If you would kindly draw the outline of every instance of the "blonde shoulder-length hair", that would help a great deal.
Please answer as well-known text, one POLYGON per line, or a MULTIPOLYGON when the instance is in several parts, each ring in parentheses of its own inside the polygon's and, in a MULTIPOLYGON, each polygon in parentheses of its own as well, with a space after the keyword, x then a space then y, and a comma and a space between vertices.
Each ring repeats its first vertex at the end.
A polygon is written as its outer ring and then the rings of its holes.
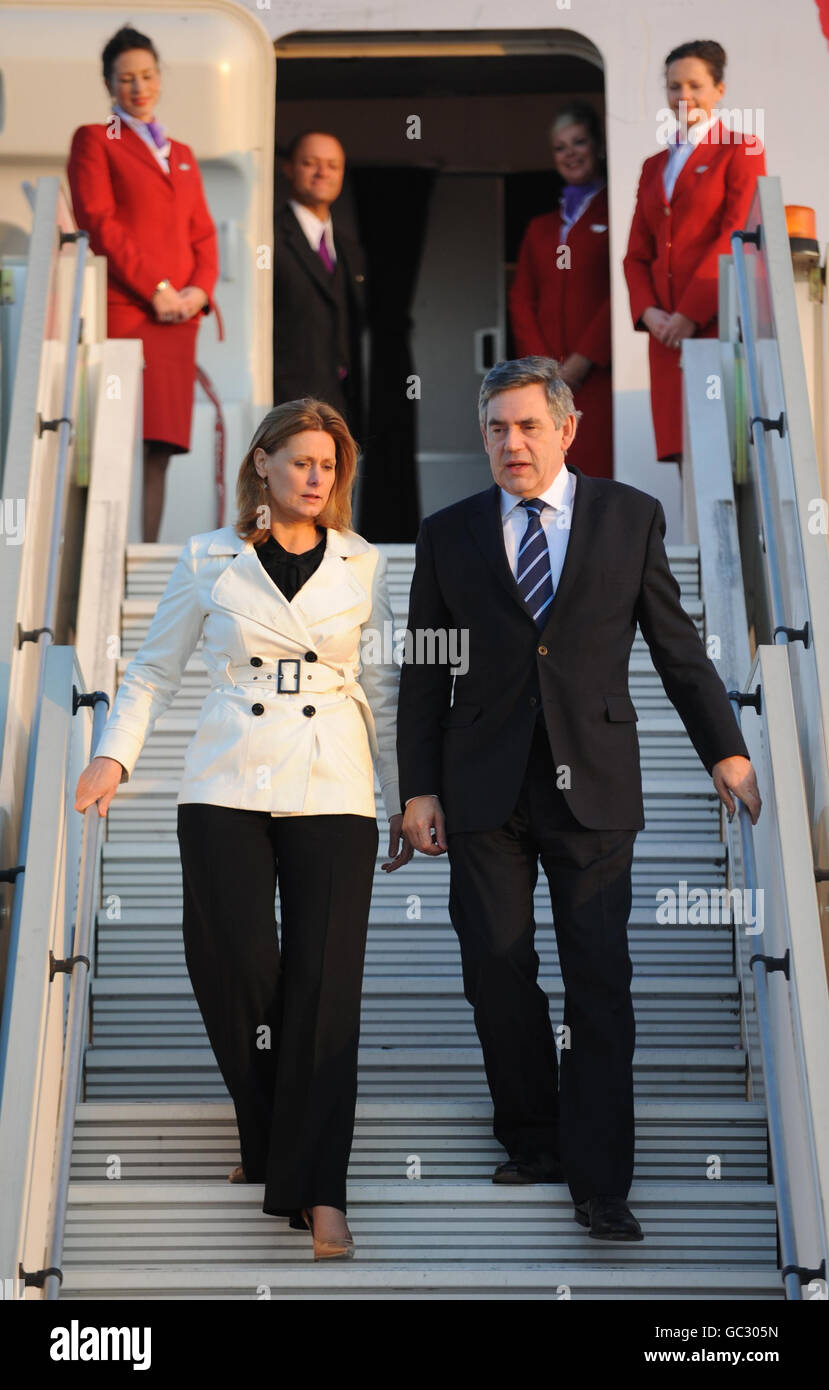
POLYGON ((239 470, 236 488, 237 517, 234 528, 241 539, 249 540, 255 545, 271 534, 270 524, 263 525, 263 507, 267 506, 267 494, 263 494, 262 481, 256 471, 253 460, 255 449, 262 448, 267 455, 285 445, 291 437, 307 430, 319 430, 328 433, 334 441, 336 462, 334 486, 325 507, 316 519, 318 524, 338 530, 350 528, 352 519, 351 493, 356 470, 358 447, 342 415, 326 402, 311 396, 274 406, 264 417, 257 428, 239 470))

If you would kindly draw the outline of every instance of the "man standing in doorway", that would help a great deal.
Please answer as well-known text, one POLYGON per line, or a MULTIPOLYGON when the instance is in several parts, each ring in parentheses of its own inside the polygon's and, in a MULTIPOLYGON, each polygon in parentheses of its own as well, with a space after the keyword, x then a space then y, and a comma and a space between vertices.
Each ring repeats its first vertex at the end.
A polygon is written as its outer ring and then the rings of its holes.
POLYGON ((345 151, 335 135, 305 130, 291 140, 282 168, 291 185, 291 198, 277 211, 274 289, 274 404, 309 395, 321 398, 343 413, 352 432, 359 438, 362 427, 361 333, 365 322, 365 267, 360 243, 334 226, 330 208, 341 193, 345 168, 345 151))
POLYGON ((495 1171, 496 1182, 568 1181, 577 1219, 599 1240, 641 1241, 642 1229, 627 1204, 634 1159, 633 1053, 635 1033, 627 936, 634 840, 644 821, 636 714, 628 689, 629 658, 638 622, 658 672, 728 813, 739 796, 756 822, 761 807, 756 780, 728 695, 681 600, 664 551, 665 515, 658 500, 631 486, 583 473, 564 459, 578 424, 572 394, 550 358, 533 356, 497 364, 484 377, 479 396, 479 418, 494 485, 423 520, 418 537, 408 620, 409 632, 454 628, 466 633, 467 670, 452 677, 448 665, 403 662, 398 712, 398 760, 405 835, 424 854, 450 854, 450 917, 460 941, 465 996, 472 1005, 494 1107, 494 1134, 509 1156, 495 1171), (533 903, 539 856, 549 884, 565 997, 561 1076, 546 994, 537 982, 533 903))

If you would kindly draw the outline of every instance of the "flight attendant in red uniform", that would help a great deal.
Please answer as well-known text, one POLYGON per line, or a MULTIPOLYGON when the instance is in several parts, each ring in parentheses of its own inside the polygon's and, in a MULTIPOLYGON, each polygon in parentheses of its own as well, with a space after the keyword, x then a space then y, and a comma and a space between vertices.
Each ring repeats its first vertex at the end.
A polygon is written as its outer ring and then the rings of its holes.
POLYGON ((682 461, 682 383, 680 363, 681 344, 686 337, 717 337, 718 257, 731 251, 730 234, 745 226, 758 175, 765 175, 764 150, 756 136, 724 126, 715 109, 724 92, 725 51, 715 41, 694 41, 674 49, 665 60, 667 100, 675 118, 667 148, 644 161, 624 265, 635 329, 650 332, 649 347, 652 415, 659 461, 682 461))
POLYGON ((555 168, 565 182, 557 210, 531 219, 524 236, 509 297, 510 314, 517 356, 537 355, 555 358, 582 415, 568 458, 584 472, 596 476, 613 478, 613 459, 607 187, 604 172, 602 130, 594 109, 586 105, 567 106, 556 118, 550 132, 555 168))
POLYGON ((77 225, 89 232, 91 251, 108 259, 108 336, 142 339, 144 350, 144 481, 143 540, 156 541, 164 502, 165 472, 171 454, 189 451, 195 376, 195 350, 199 321, 215 306, 212 295, 218 272, 217 234, 207 206, 196 161, 189 146, 169 138, 153 116, 160 92, 159 57, 150 39, 131 28, 123 28, 109 41, 102 53, 104 79, 114 102, 110 124, 81 126, 73 136, 67 169, 77 225))

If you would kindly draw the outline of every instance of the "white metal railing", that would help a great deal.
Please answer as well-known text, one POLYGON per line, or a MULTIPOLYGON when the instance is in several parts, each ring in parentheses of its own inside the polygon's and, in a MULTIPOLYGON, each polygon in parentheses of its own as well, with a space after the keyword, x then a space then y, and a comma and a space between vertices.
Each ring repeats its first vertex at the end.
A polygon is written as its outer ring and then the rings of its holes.
POLYGON ((723 362, 724 345, 714 339, 690 340, 683 345, 683 419, 684 437, 682 479, 683 491, 684 540, 699 547, 700 585, 705 604, 705 622, 708 651, 727 689, 741 688, 751 659, 731 461, 731 446, 727 415, 728 393, 722 389, 727 367, 723 362))
POLYGON ((39 181, 21 324, 2 505, 16 504, 24 519, 19 547, 0 542, 0 582, 5 600, 0 613, 0 638, 5 643, 0 730, 3 748, 2 793, 4 877, 14 886, 8 929, 0 937, 6 955, 0 1045, 0 1277, 14 1281, 21 1267, 21 1296, 56 1297, 61 1254, 73 1126, 86 1032, 87 986, 101 819, 93 806, 83 819, 71 812, 77 778, 89 757, 89 743, 71 732, 80 690, 95 690, 94 744, 116 681, 125 551, 134 462, 141 452, 141 343, 129 340, 101 341, 105 330, 105 263, 86 256, 86 233, 76 232, 57 180, 39 181), (74 464, 81 391, 89 405, 89 460, 79 594, 74 619, 76 649, 54 645, 62 572, 63 533, 74 464), (65 1047, 63 973, 49 970, 52 958, 72 962, 65 1047), (79 872, 80 896, 74 930, 71 925, 79 872))
MULTIPOLYGON (((6 982, 13 976, 17 955, 22 877, 25 873, 31 816, 34 758, 43 692, 45 647, 54 640, 73 439, 72 424, 76 407, 76 376, 88 237, 75 229, 57 179, 44 179, 38 184, 4 475, 3 510, 14 509, 21 518, 21 545, 0 544, 0 590, 5 598, 0 611, 0 751, 3 757, 0 772, 0 872, 15 884, 4 942, 6 982), (70 275, 62 270, 68 260, 70 275)), ((8 1041, 8 1016, 5 1008, 0 1023, 0 1083, 8 1041)))
MULTIPOLYGON (((829 868, 829 568, 829 545, 794 291, 791 258, 780 184, 778 178, 760 178, 745 230, 732 237, 742 355, 745 363, 751 477, 757 498, 762 530, 761 563, 771 618, 770 642, 786 639, 815 865, 829 868)), ((829 894, 823 888, 817 891, 824 910, 829 909, 829 894)))
POLYGON ((16 968, 6 990, 9 1036, 0 1103, 0 1276, 17 1288, 19 1297, 53 1297, 57 1291, 73 1127, 86 1034, 88 980, 92 972, 93 921, 96 906, 102 819, 94 802, 82 818, 73 812, 75 786, 103 728, 108 697, 100 691, 87 698, 74 648, 52 645, 45 651, 42 719, 38 723, 31 802, 33 812, 26 853, 37 872, 24 873, 19 881, 20 911, 16 968), (82 713, 93 702, 94 714, 82 713))
POLYGON ((741 865, 741 887, 751 898, 741 916, 753 926, 737 928, 738 972, 741 978, 744 1010, 753 1015, 760 1050, 778 1216, 781 1268, 788 1299, 801 1299, 804 1285, 810 1298, 826 1298, 829 1249, 829 1076, 825 1067, 829 1048, 829 993, 824 965, 805 788, 798 751, 798 739, 787 648, 760 645, 743 691, 741 724, 765 805, 754 828, 744 805, 728 830, 731 863, 741 865))
MULTIPOLYGON (((829 1047, 829 1012, 809 818, 790 676, 793 646, 761 646, 751 659, 731 461, 738 431, 745 426, 738 415, 729 429, 728 409, 733 407, 733 344, 716 340, 690 340, 683 349, 684 434, 683 477, 685 538, 699 546, 708 649, 728 690, 748 693, 760 705, 755 714, 747 704, 741 723, 764 798, 763 813, 754 829, 743 805, 728 830, 730 886, 765 901, 762 932, 735 930, 736 963, 742 986, 744 1040, 749 1053, 751 1093, 765 1099, 777 1201, 782 1270, 788 1298, 800 1299, 804 1283, 811 1297, 825 1297, 829 1112, 829 1092, 819 1066, 829 1047), (789 980, 776 972, 770 961, 787 958, 789 980)), ((744 920, 754 920, 755 911, 746 911, 744 920)))
POLYGON ((133 472, 141 476, 142 432, 142 345, 140 340, 113 339, 89 349, 90 394, 93 400, 90 475, 86 503, 84 539, 76 615, 75 646, 88 688, 102 690, 114 698, 120 645, 121 607, 124 594, 126 552, 133 472))
MULTIPOLYGON (((19 924, 18 881, 26 856, 32 759, 41 702, 44 650, 53 641, 64 589, 78 582, 64 558, 64 532, 70 492, 86 486, 80 591, 72 625, 81 667, 89 686, 114 693, 127 525, 134 463, 141 446, 141 343, 129 340, 106 341, 106 267, 104 259, 87 255, 87 234, 77 231, 58 179, 39 179, 33 198, 34 221, 26 272, 0 517, 19 520, 19 532, 12 538, 6 525, 0 538, 0 813, 0 886, 7 899, 0 912, 0 990, 14 965, 19 924), (80 463, 88 464, 89 473, 79 477, 80 463)), ((0 1024, 0 1079, 9 1035, 5 1009, 0 1024)))

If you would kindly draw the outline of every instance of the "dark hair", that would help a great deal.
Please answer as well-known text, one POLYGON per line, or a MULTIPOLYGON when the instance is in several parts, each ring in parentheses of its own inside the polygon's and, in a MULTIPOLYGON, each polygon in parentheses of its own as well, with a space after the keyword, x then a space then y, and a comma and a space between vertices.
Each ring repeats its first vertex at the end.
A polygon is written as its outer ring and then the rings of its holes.
POLYGON ((312 127, 303 130, 294 135, 287 146, 282 157, 287 161, 292 161, 296 153, 297 148, 303 139, 311 135, 322 135, 335 140, 342 146, 342 143, 337 136, 331 132, 312 127))
POLYGON ((685 58, 697 58, 704 62, 708 69, 714 83, 718 84, 723 81, 726 62, 726 53, 724 49, 718 42, 711 40, 698 40, 685 43, 672 50, 668 55, 665 61, 666 75, 669 65, 675 61, 685 58))
POLYGON ((145 50, 152 54, 156 62, 160 67, 160 61, 158 53, 150 38, 131 27, 125 25, 108 41, 102 52, 102 62, 104 81, 109 85, 116 59, 123 53, 134 49, 145 50))

